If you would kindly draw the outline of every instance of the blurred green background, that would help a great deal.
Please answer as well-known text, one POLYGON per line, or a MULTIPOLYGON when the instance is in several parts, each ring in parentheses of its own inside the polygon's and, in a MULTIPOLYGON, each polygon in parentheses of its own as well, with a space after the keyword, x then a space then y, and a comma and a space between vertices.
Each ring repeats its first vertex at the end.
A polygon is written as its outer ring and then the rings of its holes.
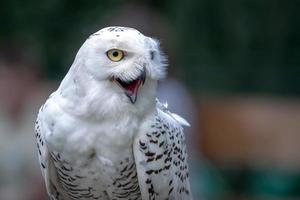
POLYGON ((45 193, 37 163, 33 137, 33 123, 38 108, 57 86, 71 65, 77 51, 88 36, 101 28, 112 25, 132 26, 145 34, 160 39, 163 50, 169 58, 172 90, 168 89, 163 91, 171 94, 174 90, 178 97, 188 104, 182 108, 182 102, 173 107, 181 114, 180 108, 191 111, 182 115, 192 122, 193 128, 187 130, 188 136, 194 140, 195 155, 191 156, 191 168, 194 174, 192 182, 196 199, 296 199, 300 198, 300 103, 299 99, 300 91, 300 1, 294 0, 285 1, 273 0, 136 0, 88 0, 46 0, 42 1, 32 0, 23 1, 13 0, 1 0, 0 5, 0 131, 0 159, 0 199, 12 200, 25 199, 45 199, 45 193), (30 188, 24 189, 27 179, 31 180, 30 188), (26 176, 21 172, 25 167, 28 171, 26 176), (20 195, 12 195, 18 190, 20 195), (18 150, 11 148, 19 146, 18 150))
MULTIPOLYGON (((204 0, 178 0, 120 1, 116 0, 104 1, 95 0, 85 1, 51 0, 41 1, 31 0, 23 1, 11 0, 9 1, 1 1, 0 8, 0 43, 5 44, 11 42, 32 45, 41 58, 44 75, 52 79, 61 79, 67 68, 71 64, 75 54, 87 36, 106 25, 108 18, 118 18, 118 10, 129 3, 135 3, 142 4, 158 13, 166 23, 172 34, 172 42, 176 41, 175 45, 170 46, 176 50, 176 61, 182 66, 177 72, 194 92, 205 91, 210 92, 214 91, 229 93, 235 92, 248 93, 268 93, 294 95, 300 95, 300 81, 299 77, 300 71, 300 17, 299 12, 300 2, 296 0, 285 1, 273 0, 232 0, 228 1, 204 0)), ((178 67, 178 64, 171 67, 178 67)))

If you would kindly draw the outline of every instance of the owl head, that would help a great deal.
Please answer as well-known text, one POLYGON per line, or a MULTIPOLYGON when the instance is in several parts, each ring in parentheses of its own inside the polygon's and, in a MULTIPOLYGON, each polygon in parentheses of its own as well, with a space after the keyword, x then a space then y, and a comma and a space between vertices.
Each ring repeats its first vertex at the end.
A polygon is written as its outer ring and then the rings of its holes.
POLYGON ((132 28, 122 27, 107 27, 93 34, 87 39, 79 50, 72 66, 63 81, 59 89, 61 94, 65 97, 69 96, 73 99, 79 99, 83 102, 87 102, 88 106, 93 105, 98 108, 100 106, 104 109, 108 108, 113 109, 124 105, 138 107, 141 109, 146 106, 148 101, 155 102, 157 81, 165 76, 166 72, 166 60, 160 49, 158 41, 144 35, 138 31, 132 28), (96 105, 99 101, 102 105, 96 105))

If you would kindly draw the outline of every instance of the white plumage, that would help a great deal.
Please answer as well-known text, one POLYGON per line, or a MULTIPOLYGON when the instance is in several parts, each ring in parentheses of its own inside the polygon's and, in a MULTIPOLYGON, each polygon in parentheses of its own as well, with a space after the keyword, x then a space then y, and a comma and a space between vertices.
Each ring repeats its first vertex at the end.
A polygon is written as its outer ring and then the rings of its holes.
POLYGON ((40 162, 48 193, 52 200, 85 200, 89 199, 110 200, 124 199, 129 200, 188 200, 192 199, 188 177, 187 155, 184 140, 184 135, 181 125, 189 125, 183 118, 168 111, 167 106, 160 103, 156 98, 156 91, 157 81, 165 76, 166 60, 160 51, 158 41, 143 35, 135 29, 122 27, 109 27, 101 30, 89 37, 79 50, 73 64, 57 90, 52 94, 41 108, 36 123, 36 136, 40 162))

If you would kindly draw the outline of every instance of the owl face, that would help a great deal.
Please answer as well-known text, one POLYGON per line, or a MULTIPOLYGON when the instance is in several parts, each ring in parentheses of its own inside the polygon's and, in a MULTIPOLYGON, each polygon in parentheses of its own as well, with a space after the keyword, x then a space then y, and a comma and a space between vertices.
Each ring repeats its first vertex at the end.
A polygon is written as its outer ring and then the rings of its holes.
POLYGON ((79 51, 76 59, 81 59, 80 61, 85 66, 85 70, 96 80, 100 82, 109 82, 118 86, 129 99, 131 103, 135 104, 137 97, 137 93, 146 81, 157 81, 165 76, 166 59, 165 59, 160 50, 158 41, 145 36, 133 28, 119 27, 107 27, 95 33, 88 38, 79 51))

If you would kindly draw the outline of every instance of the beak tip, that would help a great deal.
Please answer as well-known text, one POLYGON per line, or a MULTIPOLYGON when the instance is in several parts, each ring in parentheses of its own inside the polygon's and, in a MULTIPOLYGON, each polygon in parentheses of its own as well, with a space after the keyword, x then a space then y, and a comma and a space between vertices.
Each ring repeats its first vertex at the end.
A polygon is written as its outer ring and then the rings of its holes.
POLYGON ((133 94, 132 95, 128 94, 125 95, 129 98, 129 99, 132 104, 136 104, 135 103, 137 99, 137 95, 133 94))

